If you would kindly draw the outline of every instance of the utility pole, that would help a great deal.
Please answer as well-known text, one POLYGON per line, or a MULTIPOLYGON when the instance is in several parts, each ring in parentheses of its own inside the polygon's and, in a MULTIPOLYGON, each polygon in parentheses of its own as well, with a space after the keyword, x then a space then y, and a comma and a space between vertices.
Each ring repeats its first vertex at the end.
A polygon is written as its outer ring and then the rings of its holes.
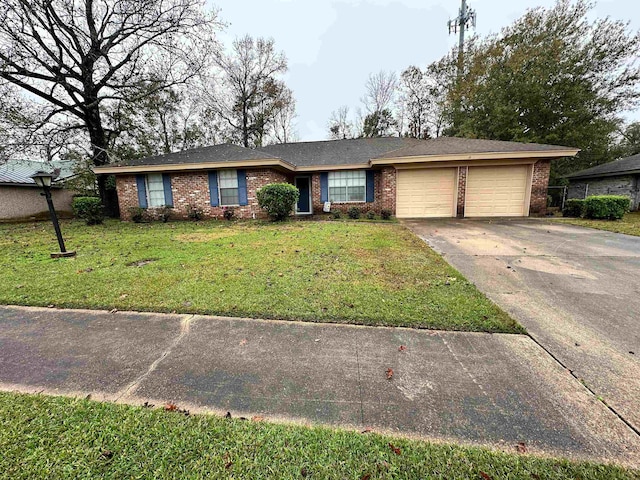
POLYGON ((464 45, 465 35, 465 30, 472 27, 475 28, 476 24, 476 14, 475 10, 471 9, 467 6, 466 0, 461 0, 461 5, 458 17, 448 21, 449 34, 454 33, 459 33, 458 58, 458 75, 461 75, 463 66, 464 45))

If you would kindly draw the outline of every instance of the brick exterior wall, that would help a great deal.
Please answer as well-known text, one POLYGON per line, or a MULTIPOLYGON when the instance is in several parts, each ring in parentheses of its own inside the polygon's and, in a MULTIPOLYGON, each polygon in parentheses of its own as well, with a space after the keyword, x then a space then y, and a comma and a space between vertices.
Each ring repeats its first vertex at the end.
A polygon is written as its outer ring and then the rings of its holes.
MULTIPOLYGON (((396 186, 396 170, 392 167, 386 167, 374 172, 374 202, 332 202, 331 207, 332 211, 339 211, 346 213, 350 208, 354 206, 359 208, 363 214, 372 211, 379 215, 382 209, 389 209, 395 215, 396 186)), ((323 203, 321 200, 320 172, 311 174, 312 186, 312 195, 313 215, 323 214, 323 203)))
POLYGON ((543 160, 540 160, 534 164, 532 180, 529 215, 534 216, 541 216, 546 214, 548 187, 550 171, 551 161, 547 159, 543 160))
MULTIPOLYGON (((208 178, 208 172, 179 172, 171 173, 171 182, 174 205, 171 215, 171 219, 188 219, 189 207, 198 208, 202 213, 204 218, 223 219, 223 207, 211 207, 210 202, 210 196, 208 178)), ((257 190, 263 186, 272 183, 289 182, 293 179, 286 174, 276 170, 266 169, 247 169, 247 189, 248 205, 234 207, 235 217, 244 219, 257 218, 267 218, 266 213, 258 206, 257 195, 257 190)), ((135 175, 117 175, 116 180, 116 187, 120 204, 121 219, 127 221, 131 220, 131 207, 139 207, 136 179, 135 175)), ((160 208, 148 208, 147 215, 151 218, 157 218, 160 208)))
POLYGON ((456 217, 461 218, 464 218, 465 206, 466 182, 468 168, 467 166, 463 166, 458 168, 458 183, 456 217))

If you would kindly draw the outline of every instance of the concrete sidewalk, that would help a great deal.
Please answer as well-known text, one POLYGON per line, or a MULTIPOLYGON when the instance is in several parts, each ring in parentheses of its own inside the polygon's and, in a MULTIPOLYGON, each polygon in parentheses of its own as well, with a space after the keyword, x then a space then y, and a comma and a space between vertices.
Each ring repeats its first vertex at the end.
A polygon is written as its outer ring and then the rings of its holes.
POLYGON ((527 336, 517 335, 423 331, 400 328, 366 327, 197 316, 11 307, 0 307, 0 389, 84 396, 90 393, 94 399, 140 404, 147 400, 153 403, 173 402, 182 407, 251 416, 335 425, 495 447, 514 452, 518 442, 525 442, 530 452, 617 462, 632 466, 640 465, 640 438, 527 336), (387 378, 387 369, 393 369, 392 379, 387 378))

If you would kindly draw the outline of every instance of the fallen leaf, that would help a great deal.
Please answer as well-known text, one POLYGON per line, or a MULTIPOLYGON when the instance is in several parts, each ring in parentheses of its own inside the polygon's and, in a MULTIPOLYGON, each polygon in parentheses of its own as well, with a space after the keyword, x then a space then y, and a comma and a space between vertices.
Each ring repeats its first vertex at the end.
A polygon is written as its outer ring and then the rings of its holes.
POLYGON ((167 411, 175 411, 178 409, 177 405, 171 403, 164 405, 164 410, 167 411))
POLYGON ((232 418, 232 416, 230 412, 227 412, 225 416, 225 418, 230 419, 232 418))
POLYGON ((307 477, 309 474, 308 470, 304 467, 303 467, 300 472, 303 477, 307 477))
POLYGON ((486 473, 482 471, 480 471, 480 476, 485 480, 492 480, 492 477, 490 476, 486 473))
POLYGON ((517 446, 516 446, 518 453, 525 453, 528 451, 524 442, 518 442, 517 446))
POLYGON ((239 344, 241 346, 243 346, 247 344, 247 339, 245 338, 241 340, 239 344))
POLYGON ((47 308, 54 308, 54 305, 53 304, 49 304, 48 306, 47 304, 47 308))
POLYGON ((260 422, 264 420, 264 417, 256 415, 256 416, 251 417, 251 420, 255 422, 260 422))
POLYGON ((124 293, 126 294, 121 294, 119 298, 122 299, 126 299, 128 296, 128 294, 124 293))
POLYGON ((109 450, 105 450, 100 454, 101 458, 106 459, 111 459, 114 455, 115 454, 111 451, 109 450))
POLYGON ((118 310, 115 308, 114 308, 108 312, 112 314, 117 312, 118 310))
POLYGON ((399 345, 401 346, 397 349, 400 351, 404 351, 408 348, 407 347, 403 345, 399 345))
POLYGON ((227 470, 231 468, 233 464, 233 463, 234 462, 230 461, 226 463, 225 464, 225 469, 227 469, 227 470))
POLYGON ((394 446, 394 445, 390 443, 388 444, 391 450, 397 455, 401 455, 401 453, 402 453, 400 448, 394 446))
POLYGON ((371 476, 371 474, 366 474, 361 477, 361 480, 370 480, 371 476))
POLYGON ((154 406, 154 404, 151 404, 147 401, 145 401, 143 405, 142 404, 143 408, 153 408, 154 406))
POLYGON ((362 431, 360 432, 363 434, 369 433, 373 430, 370 428, 366 428, 362 431))
POLYGON ((393 369, 389 368, 387 368, 386 372, 386 376, 388 380, 391 380, 394 374, 394 373, 393 369))

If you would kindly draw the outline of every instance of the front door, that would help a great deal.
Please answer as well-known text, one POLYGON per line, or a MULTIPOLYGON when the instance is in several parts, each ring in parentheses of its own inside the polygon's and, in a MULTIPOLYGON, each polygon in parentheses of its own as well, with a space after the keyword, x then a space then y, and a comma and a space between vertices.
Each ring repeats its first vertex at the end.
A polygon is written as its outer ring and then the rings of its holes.
POLYGON ((295 177, 295 185, 298 189, 300 193, 300 196, 296 206, 296 214, 303 215, 312 213, 311 202, 311 192, 310 177, 295 177))

